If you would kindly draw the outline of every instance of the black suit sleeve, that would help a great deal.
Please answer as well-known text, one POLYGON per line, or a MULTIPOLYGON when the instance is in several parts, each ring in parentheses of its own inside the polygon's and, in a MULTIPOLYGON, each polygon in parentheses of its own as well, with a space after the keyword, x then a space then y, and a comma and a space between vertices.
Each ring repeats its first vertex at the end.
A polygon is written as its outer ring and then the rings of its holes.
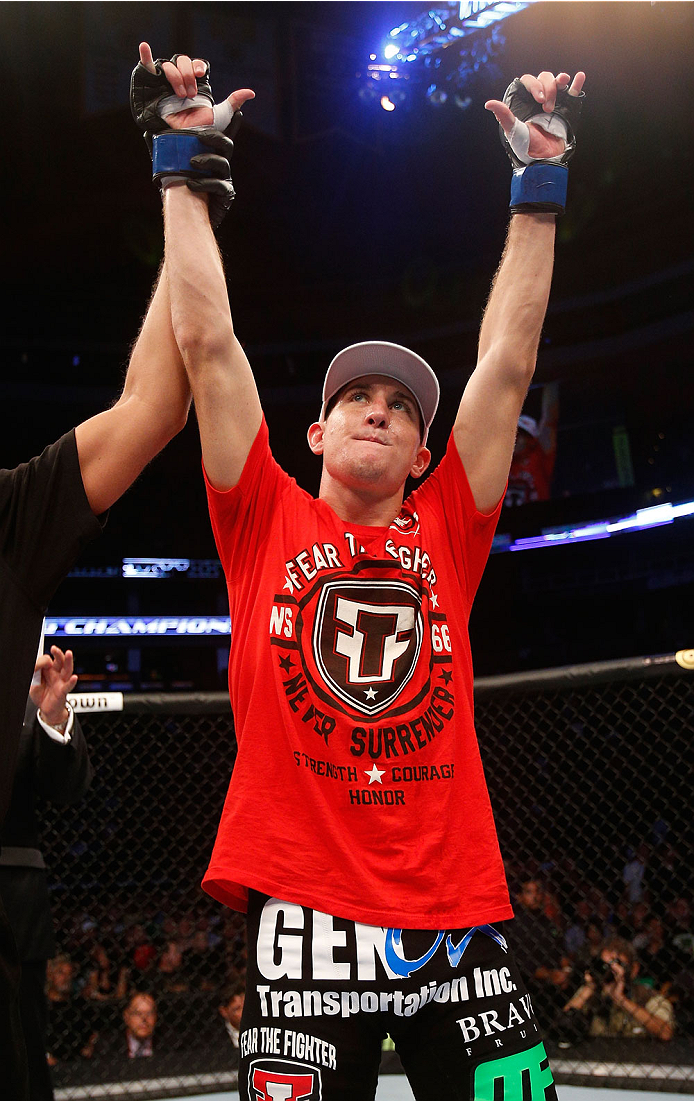
POLYGON ((34 773, 34 789, 36 794, 56 804, 65 805, 79 801, 89 788, 94 774, 85 737, 77 716, 75 716, 70 742, 64 745, 51 738, 43 729, 38 721, 36 706, 29 702, 24 722, 32 724, 32 742, 34 773))

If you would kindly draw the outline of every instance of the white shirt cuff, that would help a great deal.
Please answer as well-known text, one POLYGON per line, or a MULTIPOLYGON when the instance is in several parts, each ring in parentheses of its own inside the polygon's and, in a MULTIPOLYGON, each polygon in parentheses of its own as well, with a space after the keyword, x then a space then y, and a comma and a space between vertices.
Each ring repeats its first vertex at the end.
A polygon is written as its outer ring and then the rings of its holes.
POLYGON ((64 732, 61 732, 48 724, 41 716, 40 709, 37 713, 37 718, 40 725, 49 737, 58 743, 66 745, 71 741, 71 736, 74 723, 74 710, 67 700, 65 705, 68 711, 68 720, 64 732))

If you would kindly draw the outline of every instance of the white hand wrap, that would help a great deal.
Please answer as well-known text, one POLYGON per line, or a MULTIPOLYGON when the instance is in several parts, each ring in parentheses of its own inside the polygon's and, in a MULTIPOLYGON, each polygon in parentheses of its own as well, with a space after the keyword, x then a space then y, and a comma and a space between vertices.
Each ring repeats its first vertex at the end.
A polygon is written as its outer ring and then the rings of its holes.
POLYGON ((159 113, 161 117, 165 119, 170 116, 181 112, 187 110, 199 107, 211 107, 212 105, 208 96, 197 94, 195 96, 182 99, 178 96, 173 94, 162 99, 159 104, 159 113))
POLYGON ((228 99, 225 100, 213 106, 213 124, 214 128, 223 132, 227 129, 233 117, 234 111, 228 99))
POLYGON ((514 153, 522 163, 528 165, 537 159, 550 162, 560 162, 564 153, 551 158, 534 158, 528 154, 530 135, 528 125, 532 124, 561 139, 566 143, 567 133, 567 127, 563 119, 558 115, 542 113, 534 116, 526 123, 516 119, 512 129, 506 136, 508 142, 514 153))
MULTIPOLYGON (((194 108, 203 107, 212 108, 213 114, 213 127, 224 132, 230 123, 234 113, 233 109, 228 99, 213 106, 207 96, 199 94, 195 96, 183 99, 175 95, 168 96, 160 101, 159 108, 159 114, 164 119, 172 115, 194 108)), ((198 129, 203 127, 191 127, 188 129, 198 129)))

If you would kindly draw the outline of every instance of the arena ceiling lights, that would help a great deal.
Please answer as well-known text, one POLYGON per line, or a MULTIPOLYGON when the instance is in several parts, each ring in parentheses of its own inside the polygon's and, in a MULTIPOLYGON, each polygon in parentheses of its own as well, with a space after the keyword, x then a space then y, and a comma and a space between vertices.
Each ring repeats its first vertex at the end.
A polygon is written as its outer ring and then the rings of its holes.
POLYGON ((372 53, 365 72, 360 73, 359 97, 365 104, 378 104, 389 113, 422 97, 433 107, 439 107, 448 102, 463 110, 473 102, 469 92, 475 77, 489 68, 504 45, 504 39, 500 29, 501 21, 530 5, 509 0, 467 0, 460 2, 454 0, 427 9, 419 16, 392 29, 377 53, 372 53))

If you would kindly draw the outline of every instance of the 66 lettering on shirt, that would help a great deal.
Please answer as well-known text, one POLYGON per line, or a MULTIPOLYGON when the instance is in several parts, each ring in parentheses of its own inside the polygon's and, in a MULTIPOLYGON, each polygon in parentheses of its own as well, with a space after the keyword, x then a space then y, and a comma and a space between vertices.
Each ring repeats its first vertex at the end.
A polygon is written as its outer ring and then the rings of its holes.
POLYGON ((300 549, 285 565, 284 582, 272 603, 269 624, 270 643, 277 655, 275 668, 287 706, 312 735, 322 740, 322 750, 317 743, 294 750, 295 764, 324 781, 344 785, 349 804, 360 807, 402 807, 413 783, 451 780, 455 766, 450 760, 432 761, 428 752, 426 764, 400 765, 401 760, 424 752, 453 718, 454 705, 451 637, 446 615, 433 588, 437 578, 430 556, 419 547, 386 538, 383 558, 370 557, 352 533, 344 532, 344 545, 322 542, 300 549))

